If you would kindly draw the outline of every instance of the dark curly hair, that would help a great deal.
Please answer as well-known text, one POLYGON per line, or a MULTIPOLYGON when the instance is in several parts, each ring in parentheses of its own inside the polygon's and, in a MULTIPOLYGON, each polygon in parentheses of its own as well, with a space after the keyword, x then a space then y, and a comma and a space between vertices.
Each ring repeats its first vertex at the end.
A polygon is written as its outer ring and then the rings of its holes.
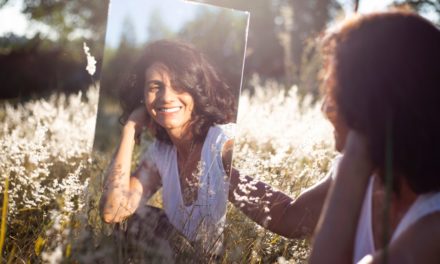
POLYGON ((418 194, 440 190, 440 98, 440 31, 432 24, 418 15, 400 11, 377 13, 357 17, 345 23, 337 30, 329 33, 324 39, 324 50, 327 64, 326 69, 330 76, 326 84, 327 94, 334 99, 339 114, 350 128, 363 134, 367 138, 371 160, 378 170, 379 176, 383 178, 386 166, 386 146, 391 146, 393 175, 399 175, 393 179, 394 190, 398 191, 398 183, 403 177, 414 192, 418 194))
MULTIPOLYGON (((127 85, 120 90, 120 102, 123 112, 120 118, 120 123, 125 124, 131 112, 143 104, 142 101, 144 92, 146 71, 150 66, 156 62, 163 63, 169 70, 172 86, 181 88, 192 96, 194 101, 194 108, 191 119, 191 128, 195 140, 199 141, 203 141, 210 127, 215 124, 223 124, 236 121, 236 99, 232 93, 231 89, 222 79, 216 70, 204 55, 190 44, 175 40, 160 40, 147 45, 128 80, 127 85)), ((164 128, 152 121, 148 115, 151 132, 158 140, 171 144, 171 141, 164 128)))

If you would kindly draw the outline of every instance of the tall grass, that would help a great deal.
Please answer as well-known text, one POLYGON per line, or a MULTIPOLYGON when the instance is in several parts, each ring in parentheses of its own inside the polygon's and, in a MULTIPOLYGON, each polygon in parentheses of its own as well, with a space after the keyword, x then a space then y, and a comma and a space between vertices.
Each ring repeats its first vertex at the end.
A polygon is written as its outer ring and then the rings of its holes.
POLYGON ((5 180, 5 183, 3 197, 3 201, 1 213, 1 218, 0 237, 0 259, 2 259, 3 248, 5 240, 6 232, 7 215, 8 203, 8 199, 9 181, 7 177, 5 180))
MULTIPOLYGON (((284 192, 294 198, 307 188, 315 183, 325 175, 335 154, 333 147, 332 128, 329 122, 322 117, 320 102, 314 103, 311 97, 299 98, 296 86, 288 90, 273 81, 267 81, 262 86, 259 79, 255 77, 251 82, 254 92, 252 96, 248 89, 241 95, 239 105, 237 142, 234 149, 234 166, 238 168, 241 174, 249 175, 268 184, 284 192)), ((308 240, 289 240, 268 231, 252 222, 231 205, 228 215, 229 228, 227 245, 231 254, 227 259, 228 263, 234 261, 260 263, 286 262, 299 263, 306 262, 308 254, 308 240), (244 254, 234 254, 242 250, 244 254)))
POLYGON ((48 99, 42 99, 16 105, 4 103, 0 106, 0 120, 3 125, 0 131, 0 192, 8 198, 7 232, 2 263, 6 257, 11 258, 13 263, 35 262, 43 260, 47 262, 56 262, 62 258, 49 255, 52 251, 59 255, 59 250, 64 248, 70 223, 70 216, 77 214, 84 207, 85 201, 84 191, 88 185, 88 176, 86 168, 91 163, 90 154, 93 137, 98 94, 96 89, 91 89, 87 93, 68 96, 60 95, 55 95, 48 99), (4 188, 6 179, 9 179, 9 189, 4 188), (14 255, 10 253, 16 248, 14 255))
MULTIPOLYGON (((112 233, 114 227, 101 224, 97 205, 101 189, 102 179, 91 175, 101 175, 109 161, 109 157, 103 156, 92 157, 90 153, 93 137, 98 93, 97 89, 91 88, 87 93, 69 96, 58 95, 46 100, 38 100, 15 106, 5 103, 0 106, 0 119, 4 125, 0 132, 0 190, 9 201, 2 198, 3 207, 8 206, 6 225, 7 229, 1 262, 10 260, 14 263, 40 262, 49 263, 71 262, 90 263, 102 262, 109 263, 120 263, 128 256, 127 249, 112 233), (9 177, 9 188, 3 187, 9 177)), ((234 165, 244 174, 250 175, 275 187, 294 197, 325 174, 333 157, 331 127, 321 114, 319 104, 312 104, 310 97, 300 101, 295 86, 288 91, 275 82, 262 83, 255 78, 252 83, 254 94, 244 92, 240 99, 237 137, 234 152, 234 165)), ((304 240, 288 240, 263 229, 248 219, 231 205, 228 209, 225 237, 225 253, 219 263, 243 263, 304 262, 308 254, 308 243, 304 240)), ((177 240, 178 253, 158 242, 151 248, 138 244, 143 253, 137 256, 139 261, 167 262, 171 261, 184 262, 198 257, 201 262, 210 261, 204 256, 199 256, 196 249, 182 240, 177 240)))

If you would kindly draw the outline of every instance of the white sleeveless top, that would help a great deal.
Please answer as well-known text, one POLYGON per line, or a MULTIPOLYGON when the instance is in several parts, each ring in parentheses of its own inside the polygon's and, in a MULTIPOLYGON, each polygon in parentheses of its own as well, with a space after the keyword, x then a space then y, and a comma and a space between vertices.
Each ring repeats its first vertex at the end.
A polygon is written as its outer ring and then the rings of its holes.
POLYGON ((144 155, 143 159, 150 159, 156 167, 162 180, 163 192, 163 208, 169 220, 174 226, 178 230, 187 238, 191 241, 198 241, 209 249, 219 240, 224 228, 229 187, 228 178, 224 169, 222 161, 222 150, 226 141, 233 139, 235 131, 235 124, 213 125, 208 132, 203 145, 201 153, 199 187, 197 198, 190 206, 185 206, 183 201, 179 178, 177 159, 177 152, 175 146, 161 142, 156 140, 144 155))
MULTIPOLYGON (((353 262, 357 263, 365 257, 372 254, 376 251, 374 244, 372 225, 372 196, 374 180, 374 177, 370 177, 369 183, 364 200, 360 217, 358 223, 355 240, 354 257, 353 262)), ((391 243, 397 239, 405 230, 420 219, 429 214, 440 211, 440 192, 431 193, 419 195, 415 202, 411 206, 399 223, 391 238, 391 243)))

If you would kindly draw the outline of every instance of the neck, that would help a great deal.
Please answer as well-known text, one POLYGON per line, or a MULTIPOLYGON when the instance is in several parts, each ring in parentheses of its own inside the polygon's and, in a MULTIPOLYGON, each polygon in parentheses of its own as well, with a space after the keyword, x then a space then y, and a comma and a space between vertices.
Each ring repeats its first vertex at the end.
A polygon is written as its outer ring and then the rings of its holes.
MULTIPOLYGON (((411 189, 407 181, 404 176, 405 175, 397 174, 397 173, 393 176, 398 178, 397 185, 397 192, 396 190, 392 190, 392 194, 393 200, 394 200, 399 203, 405 203, 412 204, 412 202, 414 202, 418 195, 411 189)), ((383 177, 376 177, 376 179, 380 184, 382 191, 385 192, 385 183, 383 179, 383 177)))
MULTIPOLYGON (((393 190, 390 202, 389 214, 391 215, 389 217, 390 225, 393 231, 395 229, 402 218, 415 201, 417 199, 418 195, 412 191, 409 185, 404 177, 399 177, 398 187, 399 191, 398 194, 393 190)), ((383 209, 385 197, 385 187, 383 181, 376 176, 377 181, 375 181, 376 189, 376 195, 383 205, 379 206, 383 209)))
POLYGON ((385 185, 380 176, 374 176, 375 177, 373 189, 373 224, 374 242, 376 248, 382 248, 388 242, 384 240, 385 231, 387 234, 387 239, 391 239, 392 235, 402 219, 417 198, 417 194, 412 191, 404 177, 401 175, 394 175, 399 178, 398 184, 399 194, 393 191, 388 209, 385 211, 385 199, 386 194, 385 185))
POLYGON ((180 157, 188 157, 190 154, 191 150, 195 144, 193 135, 192 135, 191 131, 187 130, 186 132, 180 131, 176 133, 175 131, 167 131, 168 134, 174 146, 175 146, 180 157))

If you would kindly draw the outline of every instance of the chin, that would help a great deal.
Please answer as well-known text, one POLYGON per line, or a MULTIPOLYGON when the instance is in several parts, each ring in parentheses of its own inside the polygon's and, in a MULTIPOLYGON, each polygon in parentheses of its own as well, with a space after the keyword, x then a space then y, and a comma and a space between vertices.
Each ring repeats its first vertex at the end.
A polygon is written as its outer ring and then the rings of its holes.
POLYGON ((335 150, 341 153, 342 153, 344 147, 344 143, 343 145, 344 142, 340 142, 342 141, 335 135, 334 140, 335 143, 334 144, 335 150))
POLYGON ((338 152, 342 153, 343 149, 343 146, 339 146, 341 145, 335 143, 335 150, 338 152))

